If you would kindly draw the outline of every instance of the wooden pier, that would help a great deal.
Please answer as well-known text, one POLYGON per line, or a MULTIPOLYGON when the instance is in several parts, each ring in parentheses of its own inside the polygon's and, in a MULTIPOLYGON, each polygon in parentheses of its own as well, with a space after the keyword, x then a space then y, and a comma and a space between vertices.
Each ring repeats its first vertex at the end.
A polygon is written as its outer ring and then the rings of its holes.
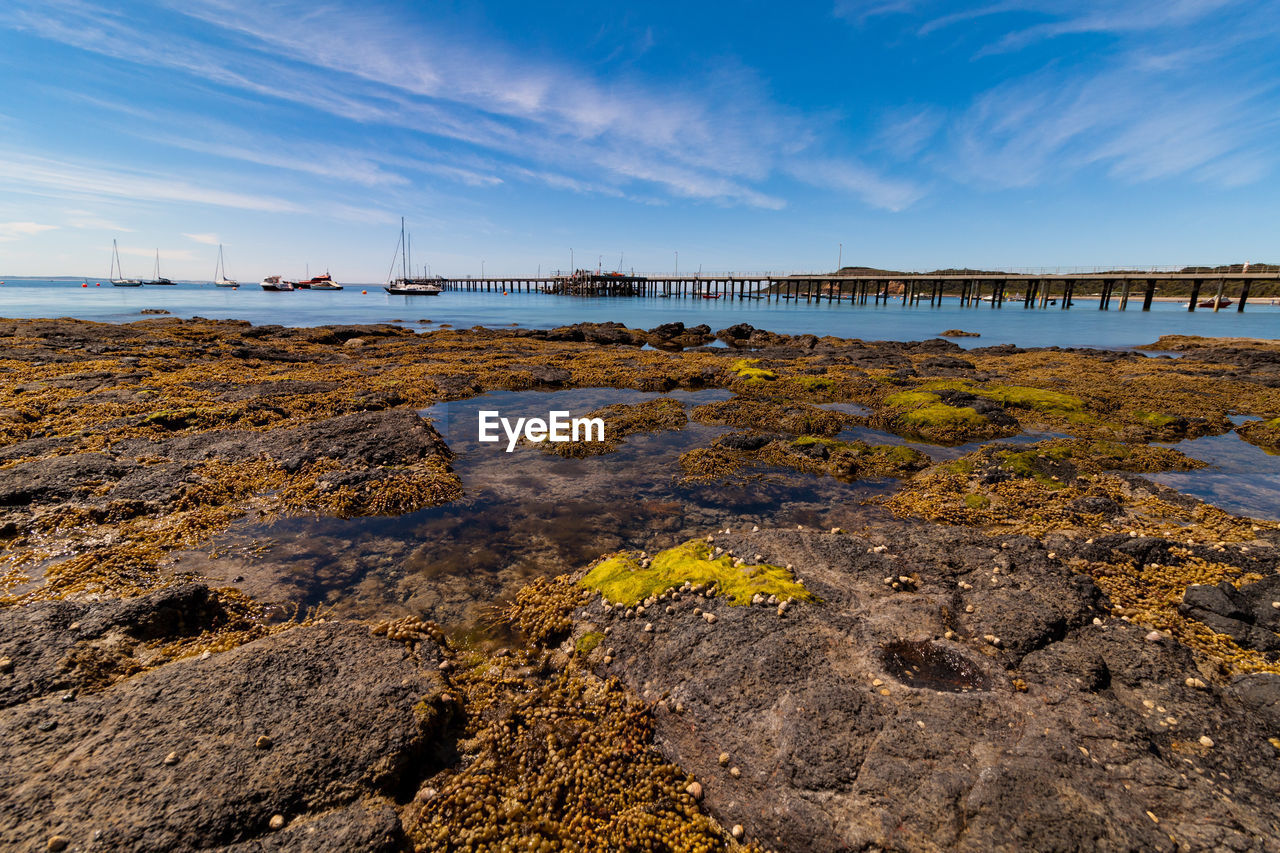
POLYGON ((445 290, 512 293, 541 292, 583 297, 624 296, 671 298, 824 302, 847 302, 852 306, 873 304, 940 305, 944 298, 958 298, 961 306, 1003 308, 1007 302, 1029 309, 1071 308, 1077 298, 1097 301, 1098 310, 1128 310, 1132 302, 1140 302, 1142 311, 1150 310, 1160 282, 1188 282, 1187 311, 1233 309, 1242 313, 1255 284, 1280 282, 1280 268, 1266 267, 1255 271, 1225 272, 1172 272, 1138 271, 1050 274, 1004 273, 882 274, 736 274, 703 276, 655 275, 644 276, 580 272, 572 276, 491 278, 449 278, 438 281, 445 290), (1087 288, 1092 294, 1077 293, 1087 288))

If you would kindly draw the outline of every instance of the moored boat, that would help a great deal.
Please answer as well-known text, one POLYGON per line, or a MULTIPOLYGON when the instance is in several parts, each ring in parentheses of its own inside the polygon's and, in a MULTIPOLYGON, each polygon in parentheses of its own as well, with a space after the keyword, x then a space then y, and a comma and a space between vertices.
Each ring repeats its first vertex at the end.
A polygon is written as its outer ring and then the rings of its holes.
POLYGON ((295 285, 300 289, 339 291, 343 289, 341 285, 336 284, 330 275, 327 271, 326 273, 299 282, 295 285))
POLYGON ((1224 296, 1220 298, 1210 298, 1197 303, 1197 307, 1202 308, 1207 308, 1211 309, 1216 307, 1221 308, 1229 307, 1233 304, 1232 300, 1224 296))
POLYGON ((437 295, 443 292, 443 288, 429 280, 398 278, 383 287, 389 294, 398 295, 437 295))
POLYGON ((153 279, 143 282, 143 284, 157 286, 173 286, 174 282, 160 275, 158 248, 156 254, 154 273, 153 279))
POLYGON ((392 266, 393 270, 396 256, 401 260, 402 271, 401 276, 390 281, 384 287, 385 291, 393 295, 438 295, 443 292, 443 287, 435 282, 441 279, 432 279, 416 278, 408 276, 407 245, 404 228, 404 221, 402 217, 402 227, 400 240, 397 250, 397 255, 393 257, 392 266))
POLYGON ((217 264, 215 270, 214 284, 218 287, 229 287, 234 288, 238 287, 238 282, 227 278, 225 274, 225 266, 223 258, 223 248, 220 243, 217 264))
POLYGON ((285 280, 279 275, 265 277, 261 282, 261 286, 264 291, 279 292, 287 292, 294 291, 296 287, 295 283, 290 281, 285 280))
POLYGON ((112 285, 118 287, 138 287, 142 284, 141 280, 124 278, 120 264, 117 241, 113 239, 113 255, 111 269, 109 275, 109 279, 112 285))

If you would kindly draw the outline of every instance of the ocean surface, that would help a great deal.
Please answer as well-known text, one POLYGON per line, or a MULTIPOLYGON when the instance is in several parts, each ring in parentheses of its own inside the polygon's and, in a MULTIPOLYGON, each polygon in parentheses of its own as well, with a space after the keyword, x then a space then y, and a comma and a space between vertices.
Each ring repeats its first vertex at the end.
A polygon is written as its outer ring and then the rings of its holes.
POLYGON ((459 328, 472 326, 548 328, 580 322, 616 321, 634 328, 650 328, 666 322, 707 323, 714 331, 740 322, 781 333, 808 333, 878 340, 921 340, 954 328, 980 333, 981 337, 956 339, 964 347, 1010 344, 1021 346, 1084 346, 1117 349, 1153 342, 1165 334, 1275 338, 1280 335, 1280 307, 1265 299, 1251 301, 1242 315, 1234 310, 1187 312, 1182 303, 1158 302, 1146 313, 1131 301, 1128 311, 1098 311, 1096 299, 1077 298, 1073 308, 1024 309, 1019 301, 996 310, 987 305, 963 308, 953 296, 938 306, 903 306, 899 300, 881 306, 823 302, 649 297, 584 298, 524 293, 449 292, 436 296, 390 296, 378 285, 346 285, 342 292, 302 291, 281 293, 263 292, 255 282, 234 290, 206 284, 180 284, 170 287, 115 288, 105 281, 89 278, 87 288, 81 282, 9 280, 0 286, 0 318, 68 317, 105 322, 129 322, 144 319, 143 309, 165 309, 173 316, 247 320, 252 323, 309 326, 343 323, 400 323, 422 330, 446 324, 459 328))

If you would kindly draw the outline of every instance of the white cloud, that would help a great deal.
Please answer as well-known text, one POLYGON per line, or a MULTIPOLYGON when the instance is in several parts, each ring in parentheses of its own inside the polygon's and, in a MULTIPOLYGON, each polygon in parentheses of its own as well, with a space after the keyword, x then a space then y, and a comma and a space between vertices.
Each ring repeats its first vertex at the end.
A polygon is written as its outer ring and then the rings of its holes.
POLYGON ((183 233, 183 236, 197 243, 208 245, 219 245, 222 241, 217 234, 211 233, 183 233))
POLYGON ((32 222, 12 221, 10 222, 0 222, 0 241, 10 242, 33 236, 49 230, 56 230, 57 226, 32 222))

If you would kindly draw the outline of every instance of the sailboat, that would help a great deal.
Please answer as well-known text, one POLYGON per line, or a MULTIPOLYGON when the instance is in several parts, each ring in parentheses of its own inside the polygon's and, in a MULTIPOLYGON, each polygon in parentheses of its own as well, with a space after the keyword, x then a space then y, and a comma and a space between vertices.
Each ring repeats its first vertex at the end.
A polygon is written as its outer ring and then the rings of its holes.
POLYGON ((218 258, 215 273, 214 284, 218 287, 238 287, 238 282, 234 280, 228 279, 225 275, 225 266, 223 258, 223 247, 220 243, 218 258))
POLYGON ((157 247, 153 280, 142 282, 147 285, 156 285, 173 286, 174 282, 160 275, 158 249, 157 247))
MULTIPOLYGON (((390 281, 383 289, 390 294, 397 295, 438 295, 443 292, 443 288, 437 284, 426 279, 408 277, 407 245, 404 230, 404 221, 402 217, 402 226, 400 242, 396 250, 402 265, 401 276, 390 281)), ((393 256, 392 270, 394 268, 395 255, 393 256)))
POLYGON ((119 258, 117 241, 113 238, 113 253, 112 264, 109 276, 111 282, 113 286, 122 287, 137 287, 143 283, 139 280, 124 278, 119 258))

